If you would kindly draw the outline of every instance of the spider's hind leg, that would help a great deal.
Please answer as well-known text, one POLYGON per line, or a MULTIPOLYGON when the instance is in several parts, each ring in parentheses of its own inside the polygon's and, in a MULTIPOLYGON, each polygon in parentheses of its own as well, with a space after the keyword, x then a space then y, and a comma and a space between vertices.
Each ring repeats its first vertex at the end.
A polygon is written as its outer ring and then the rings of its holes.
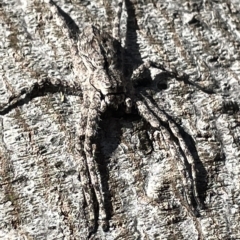
POLYGON ((107 212, 106 214, 105 204, 102 185, 101 180, 100 172, 96 160, 96 145, 95 141, 97 136, 97 132, 99 119, 101 115, 101 97, 100 93, 96 91, 91 95, 93 96, 89 108, 87 119, 86 131, 85 132, 84 151, 86 156, 86 160, 92 186, 98 203, 99 214, 98 219, 101 226, 103 230, 108 230, 107 212))
MULTIPOLYGON (((180 160, 172 163, 173 168, 177 168, 178 171, 181 177, 182 183, 184 188, 183 192, 185 193, 184 196, 188 204, 188 205, 192 205, 192 199, 191 201, 192 193, 192 183, 190 179, 191 179, 187 171, 186 170, 185 160, 181 153, 180 149, 174 141, 172 141, 171 135, 167 129, 163 127, 160 127, 159 130, 155 131, 154 133, 154 137, 155 141, 162 145, 162 143, 164 147, 169 153, 169 157, 171 158, 171 162, 174 158, 180 160)), ((175 182, 175 188, 177 184, 175 182)))
POLYGON ((91 182, 90 178, 86 159, 86 155, 84 149, 85 134, 87 122, 88 109, 90 104, 90 100, 88 94, 83 94, 83 107, 81 112, 81 116, 77 130, 76 139, 76 149, 79 156, 77 158, 79 170, 80 179, 82 186, 83 192, 85 197, 87 213, 85 214, 88 216, 86 220, 87 220, 89 229, 89 235, 90 235, 97 230, 97 217, 95 212, 94 199, 94 193, 90 186, 91 186, 91 182))
POLYGON ((202 209, 202 206, 198 193, 196 181, 197 179, 197 175, 195 161, 191 153, 190 152, 188 147, 186 143, 180 133, 178 128, 175 123, 170 120, 169 119, 168 123, 171 130, 175 137, 177 137, 180 147, 185 155, 185 157, 187 161, 191 168, 191 175, 193 176, 190 176, 192 179, 193 184, 192 185, 194 196, 195 201, 199 209, 202 209))
MULTIPOLYGON (((187 163, 190 167, 190 171, 183 176, 184 185, 188 186, 187 182, 190 180, 191 182, 189 192, 193 192, 193 196, 197 205, 197 208, 201 209, 202 205, 198 194, 196 181, 197 179, 195 161, 178 129, 177 125, 173 121, 168 118, 166 114, 157 107, 146 97, 142 96, 143 100, 138 99, 136 102, 136 106, 138 110, 140 115, 154 128, 158 130, 161 129, 162 124, 167 125, 170 130, 170 132, 166 130, 162 130, 166 139, 171 139, 171 134, 179 141, 175 143, 171 143, 173 141, 167 140, 168 144, 170 151, 172 155, 180 157, 183 165, 187 160, 187 163)), ((186 167, 183 168, 186 169, 186 167)))

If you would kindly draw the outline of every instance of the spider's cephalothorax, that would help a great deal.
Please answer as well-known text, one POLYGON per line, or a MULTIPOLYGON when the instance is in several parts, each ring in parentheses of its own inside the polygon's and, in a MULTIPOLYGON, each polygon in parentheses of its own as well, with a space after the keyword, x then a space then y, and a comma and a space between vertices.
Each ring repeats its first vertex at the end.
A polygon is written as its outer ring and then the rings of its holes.
MULTIPOLYGON (((106 230, 109 222, 105 207, 103 190, 102 186, 100 173, 96 161, 96 142, 98 125, 102 113, 109 107, 117 108, 120 104, 125 106, 126 112, 130 112, 133 104, 139 114, 149 125, 154 130, 153 139, 164 142, 169 150, 171 156, 180 160, 180 164, 188 163, 191 169, 183 174, 183 181, 186 188, 187 202, 191 202, 190 198, 195 200, 198 206, 201 206, 196 185, 196 174, 195 161, 179 130, 179 128, 175 122, 147 96, 140 92, 134 90, 134 86, 133 81, 136 81, 143 72, 150 67, 156 67, 161 69, 167 71, 163 65, 149 61, 139 66, 132 74, 130 78, 125 77, 122 61, 123 51, 119 40, 119 22, 123 2, 119 0, 117 12, 117 19, 115 23, 118 29, 113 28, 113 36, 100 30, 94 26, 87 26, 75 39, 71 37, 71 32, 61 12, 63 12, 53 1, 49 1, 49 6, 56 22, 59 22, 64 34, 67 38, 73 65, 73 70, 77 80, 73 85, 63 80, 57 80, 49 78, 41 79, 30 88, 20 92, 11 97, 7 106, 3 106, 0 112, 4 114, 5 109, 15 106, 16 102, 22 100, 22 95, 31 95, 31 92, 50 84, 57 89, 60 87, 74 91, 81 89, 83 97, 82 113, 77 132, 76 147, 79 157, 80 166, 79 169, 82 186, 88 210, 89 232, 97 229, 98 223, 106 230), (176 141, 172 141, 173 137, 176 141)), ((177 75, 172 71, 168 71, 170 75, 177 75)))
POLYGON ((102 101, 101 106, 102 106, 101 110, 104 112, 107 106, 112 106, 116 108, 118 105, 123 103, 125 99, 126 87, 122 72, 121 51, 121 46, 119 42, 109 34, 100 31, 97 27, 93 26, 87 26, 79 36, 79 38, 82 41, 77 42, 77 47, 75 51, 76 56, 81 56, 81 60, 74 63, 75 74, 81 76, 83 72, 86 73, 86 79, 79 79, 82 83, 82 88, 87 90, 96 91, 100 93, 102 101))

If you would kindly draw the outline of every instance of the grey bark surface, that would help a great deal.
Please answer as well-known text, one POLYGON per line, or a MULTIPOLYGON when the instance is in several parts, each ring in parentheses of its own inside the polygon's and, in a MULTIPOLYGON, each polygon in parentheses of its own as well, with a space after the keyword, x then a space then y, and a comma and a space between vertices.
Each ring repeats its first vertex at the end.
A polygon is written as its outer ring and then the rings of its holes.
MULTIPOLYGON (((201 205, 198 205, 188 192, 188 183, 184 179, 193 176, 182 176, 190 172, 191 167, 186 160, 182 162, 178 155, 171 154, 171 141, 178 143, 177 139, 170 139, 170 143, 163 139, 155 140, 156 130, 143 120, 137 113, 125 114, 112 110, 104 114, 98 131, 99 155, 97 161, 101 175, 109 221, 109 230, 104 232, 100 227, 94 233, 89 234, 86 217, 86 205, 79 176, 79 168, 78 153, 75 149, 76 131, 80 120, 87 116, 82 115, 82 95, 78 92, 74 95, 69 95, 61 89, 40 92, 37 97, 26 97, 13 108, 0 114, 0 239, 104 239, 240 239, 240 183, 240 151, 240 117, 239 113, 240 95, 240 6, 237 0, 222 1, 192 0, 187 1, 133 0, 125 0, 121 20, 121 45, 131 54, 133 69, 149 58, 156 59, 188 77, 183 80, 166 77, 164 72, 152 67, 150 83, 141 83, 142 89, 150 95, 156 104, 161 109, 176 122, 194 160, 196 175, 195 181, 201 205)), ((73 76, 71 58, 65 35, 54 20, 46 3, 40 0, 0 0, 0 106, 7 104, 11 95, 31 85, 43 76, 59 78, 70 82, 81 76, 73 76)), ((117 1, 98 0, 57 0, 56 3, 71 17, 81 30, 88 24, 97 25, 111 34, 117 1)), ((164 123, 161 131, 170 131, 164 123)))

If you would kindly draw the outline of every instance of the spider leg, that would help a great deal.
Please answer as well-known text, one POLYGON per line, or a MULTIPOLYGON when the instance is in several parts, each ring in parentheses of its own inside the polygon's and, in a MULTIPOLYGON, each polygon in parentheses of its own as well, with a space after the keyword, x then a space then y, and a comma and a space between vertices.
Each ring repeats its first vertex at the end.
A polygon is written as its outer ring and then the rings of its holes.
MULTIPOLYGON (((0 114, 5 114, 11 110, 19 104, 23 104, 25 99, 31 99, 38 96, 42 96, 46 94, 46 92, 62 92, 79 96, 79 95, 82 96, 82 91, 80 85, 76 83, 70 83, 64 80, 57 79, 48 77, 44 78, 42 78, 35 82, 30 86, 25 87, 20 90, 21 91, 14 92, 11 90, 13 92, 9 98, 7 104, 4 104, 0 105, 0 114)), ((7 87, 10 88, 12 87, 7 87)))
POLYGON ((79 164, 79 171, 80 179, 82 186, 87 206, 89 217, 90 228, 90 232, 91 232, 95 231, 96 227, 96 218, 94 208, 94 204, 93 199, 94 199, 92 190, 90 187, 91 183, 87 165, 85 152, 84 151, 84 146, 85 134, 87 122, 88 109, 90 104, 90 100, 88 95, 84 93, 83 98, 83 106, 81 112, 81 117, 78 126, 77 131, 76 148, 77 150, 80 155, 77 159, 79 164))
POLYGON ((120 41, 120 23, 122 11, 122 7, 123 3, 122 0, 118 0, 118 4, 116 12, 116 17, 113 24, 114 24, 113 29, 112 36, 116 39, 120 41))
POLYGON ((154 139, 158 142, 162 144, 163 143, 165 147, 165 149, 168 149, 172 159, 177 158, 181 160, 179 161, 177 161, 177 166, 178 170, 181 175, 183 183, 184 188, 185 186, 184 191, 186 191, 187 192, 186 197, 188 204, 191 205, 191 199, 188 197, 191 196, 191 192, 188 190, 192 188, 191 187, 192 183, 186 180, 190 179, 190 178, 185 170, 186 169, 185 164, 184 158, 183 157, 178 146, 177 147, 176 143, 171 140, 171 136, 169 132, 164 128, 160 126, 159 131, 158 130, 154 132, 154 139))
POLYGON ((148 107, 144 104, 142 100, 138 99, 137 98, 136 104, 137 110, 138 108, 139 113, 146 121, 150 123, 150 125, 154 128, 159 128, 160 126, 159 120, 157 118, 151 111, 149 111, 148 107))
POLYGON ((155 61, 149 60, 148 60, 142 64, 136 69, 133 72, 131 77, 131 81, 134 82, 140 78, 140 76, 143 76, 146 71, 151 67, 157 68, 163 71, 165 71, 167 72, 174 77, 179 78, 182 76, 179 76, 176 70, 170 68, 165 65, 155 61))
POLYGON ((95 145, 94 141, 96 138, 99 119, 101 115, 101 95, 98 91, 94 91, 92 95, 92 100, 89 109, 88 113, 86 129, 85 133, 84 150, 86 155, 86 159, 89 173, 91 181, 98 203, 99 211, 99 215, 98 219, 100 220, 100 224, 105 231, 108 228, 107 215, 105 210, 103 193, 101 181, 100 174, 98 167, 95 160, 96 158, 96 143, 95 145))
POLYGON ((186 143, 180 133, 178 128, 175 123, 170 120, 168 122, 171 130, 174 135, 178 138, 179 143, 182 150, 185 154, 187 160, 191 167, 191 171, 193 182, 193 189, 195 200, 199 207, 201 208, 202 204, 201 203, 198 195, 196 183, 197 175, 196 170, 195 161, 192 155, 189 150, 188 145, 187 147, 186 143))
MULTIPOLYGON (((201 202, 200 202, 197 190, 196 183, 196 170, 195 162, 183 138, 180 133, 178 128, 175 123, 168 118, 165 113, 156 107, 149 99, 144 96, 142 96, 144 100, 144 103, 143 101, 138 99, 136 103, 136 106, 141 116, 148 122, 149 122, 152 127, 159 129, 161 124, 161 122, 168 124, 169 127, 172 133, 178 140, 182 152, 184 152, 186 160, 191 167, 192 182, 193 194, 196 202, 201 209, 201 202)), ((166 137, 169 134, 165 134, 166 137)))
POLYGON ((70 16, 63 11, 55 2, 51 0, 47 0, 50 10, 55 17, 56 20, 58 24, 61 28, 65 36, 67 36, 66 42, 67 40, 69 48, 71 54, 73 67, 73 71, 77 73, 75 74, 79 74, 79 66, 81 66, 79 55, 79 51, 76 42, 76 38, 79 33, 79 30, 74 21, 70 17, 70 16), (64 15, 68 17, 68 25, 64 17, 64 15), (73 26, 69 26, 70 23, 73 26))

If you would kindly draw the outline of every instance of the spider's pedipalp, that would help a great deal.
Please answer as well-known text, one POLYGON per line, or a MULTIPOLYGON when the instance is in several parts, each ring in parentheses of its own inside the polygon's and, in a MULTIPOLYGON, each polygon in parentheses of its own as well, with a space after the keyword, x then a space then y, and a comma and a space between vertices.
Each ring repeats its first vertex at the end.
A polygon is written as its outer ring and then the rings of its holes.
POLYGON ((125 95, 123 94, 109 94, 107 95, 106 95, 104 100, 107 105, 108 106, 109 106, 117 110, 119 106, 119 105, 123 103, 125 99, 125 95))
POLYGON ((103 113, 107 110, 107 104, 104 99, 103 101, 102 99, 100 107, 100 112, 103 113))

